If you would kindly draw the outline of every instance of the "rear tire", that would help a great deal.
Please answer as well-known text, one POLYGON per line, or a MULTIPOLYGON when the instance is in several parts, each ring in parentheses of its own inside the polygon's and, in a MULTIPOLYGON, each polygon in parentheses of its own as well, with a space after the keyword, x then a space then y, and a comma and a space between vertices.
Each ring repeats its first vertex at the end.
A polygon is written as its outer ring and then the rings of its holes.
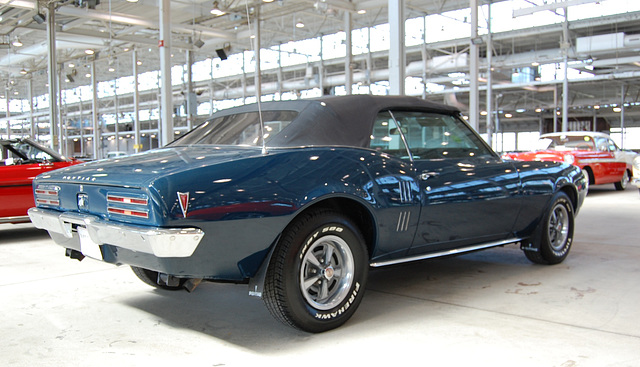
POLYGON ((617 182, 613 185, 615 185, 616 190, 621 191, 625 190, 629 182, 629 175, 627 171, 626 169, 620 182, 617 182))
POLYGON ((304 215, 291 224, 284 232, 275 250, 267 271, 263 296, 265 304, 274 317, 284 323, 300 330, 316 333, 331 330, 344 324, 355 312, 364 294, 368 272, 368 255, 362 235, 354 224, 348 218, 337 212, 330 210, 315 210, 304 215))
POLYGON ((573 206, 568 196, 563 192, 558 192, 554 196, 550 206, 537 229, 534 237, 539 239, 538 252, 525 250, 525 256, 531 261, 538 264, 548 264, 548 265, 561 263, 567 256, 572 245, 574 229, 574 213, 573 206))
POLYGON ((174 291, 182 289, 184 284, 188 279, 181 279, 178 286, 174 286, 162 285, 158 284, 158 272, 138 267, 130 266, 135 275, 146 284, 159 289, 174 291))

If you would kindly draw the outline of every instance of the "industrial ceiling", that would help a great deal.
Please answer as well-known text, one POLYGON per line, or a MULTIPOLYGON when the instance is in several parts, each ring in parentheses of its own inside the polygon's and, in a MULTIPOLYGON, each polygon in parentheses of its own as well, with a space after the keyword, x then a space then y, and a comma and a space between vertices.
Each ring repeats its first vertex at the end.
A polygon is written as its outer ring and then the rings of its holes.
MULTIPOLYGON (((624 105, 624 126, 640 126, 640 51, 640 11, 585 19, 491 34, 492 55, 491 74, 496 111, 512 114, 502 125, 503 129, 514 131, 538 131, 544 119, 549 120, 557 113, 562 87, 562 80, 517 82, 513 76, 515 70, 540 64, 563 63, 565 52, 572 68, 591 76, 569 84, 568 116, 578 119, 594 116, 606 119, 612 127, 620 127, 622 117, 612 107, 624 105)), ((131 75, 133 67, 130 51, 136 48, 144 62, 138 66, 138 73, 159 69, 158 49, 160 20, 158 0, 51 1, 0 0, 0 79, 6 87, 1 93, 11 99, 28 99, 25 85, 29 79, 34 96, 48 94, 47 54, 49 49, 46 21, 49 9, 55 9, 55 38, 56 58, 62 75, 73 75, 60 88, 67 89, 89 84, 80 70, 94 60, 97 65, 95 77, 100 81, 111 80, 118 76, 131 75), (86 55, 86 49, 92 49, 96 54, 86 55)), ((352 30, 388 23, 388 0, 284 0, 266 1, 248 0, 192 1, 170 1, 172 65, 184 65, 190 49, 193 62, 218 57, 217 50, 233 53, 251 49, 252 21, 259 16, 261 31, 260 45, 263 49, 294 41, 335 33, 344 29, 344 13, 352 13, 352 30), (223 15, 212 14, 214 8, 223 11, 223 15), (305 23, 303 28, 295 26, 299 22, 305 23)), ((468 58, 469 36, 457 39, 406 47, 407 75, 444 86, 443 90, 422 93, 424 98, 458 105, 464 112, 468 105, 468 88, 455 82, 461 78, 451 74, 461 73, 468 79, 469 68, 466 62, 447 67, 433 67, 429 62, 444 56, 468 58)), ((388 79, 388 51, 354 57, 355 83, 365 76, 368 83, 388 79)), ((405 19, 469 8, 470 0, 405 0, 405 19)), ((199 99, 239 98, 239 75, 216 79, 216 91, 206 82, 195 83, 199 99)), ((477 40, 480 48, 480 110, 485 110, 485 82, 488 74, 487 51, 488 37, 485 31, 477 40)), ((563 15, 558 6, 546 8, 555 1, 531 0, 527 9, 514 11, 534 12, 543 11, 555 16, 563 15)), ((308 64, 282 69, 280 79, 293 80, 307 73, 308 64)), ((344 72, 344 62, 324 61, 325 75, 344 72)), ((571 6, 597 2, 593 0, 558 0, 562 5, 571 6)), ((274 72, 266 72, 261 81, 268 83, 277 79, 274 72)), ((489 4, 490 0, 478 0, 479 5, 489 4)), ((154 103, 156 95, 146 98, 154 103)), ((180 89, 173 92, 179 98, 180 89)), ((492 4, 504 2, 493 0, 492 4)))

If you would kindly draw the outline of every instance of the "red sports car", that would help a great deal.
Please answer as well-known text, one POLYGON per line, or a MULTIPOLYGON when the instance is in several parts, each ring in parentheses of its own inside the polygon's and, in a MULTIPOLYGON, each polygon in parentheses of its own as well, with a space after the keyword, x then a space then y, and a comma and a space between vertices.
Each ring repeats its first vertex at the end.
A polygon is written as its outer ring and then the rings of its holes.
POLYGON ((31 140, 26 138, 20 139, 0 140, 1 149, 0 172, 0 223, 13 223, 30 222, 27 213, 28 208, 35 207, 32 186, 32 181, 34 177, 42 173, 80 163, 80 161, 68 159, 52 150, 42 146, 31 140))
POLYGON ((546 134, 542 135, 538 143, 538 150, 529 152, 504 153, 503 158, 524 161, 550 161, 570 163, 583 169, 588 176, 590 185, 597 185, 614 183, 616 190, 624 190, 629 182, 632 175, 632 164, 635 153, 624 151, 618 147, 608 134, 593 132, 564 132, 546 134))

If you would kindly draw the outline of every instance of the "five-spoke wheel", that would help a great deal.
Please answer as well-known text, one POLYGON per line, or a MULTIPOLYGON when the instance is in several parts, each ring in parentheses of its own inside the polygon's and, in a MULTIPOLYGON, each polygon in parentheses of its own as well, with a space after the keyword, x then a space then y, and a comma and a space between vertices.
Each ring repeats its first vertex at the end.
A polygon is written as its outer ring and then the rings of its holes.
POLYGON ((572 244, 574 228, 574 216, 573 205, 565 192, 557 192, 552 199, 549 209, 538 226, 538 230, 533 234, 533 240, 538 242, 536 247, 538 251, 525 250, 525 254, 529 260, 535 263, 544 264, 556 264, 562 262, 568 254, 572 244))

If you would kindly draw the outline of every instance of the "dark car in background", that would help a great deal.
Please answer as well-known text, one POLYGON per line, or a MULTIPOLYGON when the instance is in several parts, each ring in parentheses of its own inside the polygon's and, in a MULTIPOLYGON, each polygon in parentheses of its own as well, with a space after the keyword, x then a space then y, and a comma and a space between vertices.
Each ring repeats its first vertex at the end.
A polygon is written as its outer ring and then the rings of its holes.
POLYGON ((32 179, 40 174, 79 163, 80 162, 65 157, 50 149, 28 138, 16 138, 0 140, 1 155, 0 160, 0 223, 20 223, 30 221, 26 211, 34 205, 34 197, 32 187, 32 179))
POLYGON ((247 105, 218 112, 211 119, 165 147, 119 159, 91 162, 38 176, 33 184, 38 206, 28 212, 35 226, 46 229, 71 258, 92 257, 109 263, 130 265, 141 280, 162 289, 194 289, 201 281, 248 282, 250 295, 262 297, 271 313, 284 323, 309 332, 321 332, 340 326, 352 316, 363 297, 369 268, 456 254, 515 243, 533 263, 552 264, 563 262, 572 246, 575 217, 586 195, 587 181, 580 168, 564 163, 503 161, 460 116, 459 110, 410 97, 346 96, 247 105))

